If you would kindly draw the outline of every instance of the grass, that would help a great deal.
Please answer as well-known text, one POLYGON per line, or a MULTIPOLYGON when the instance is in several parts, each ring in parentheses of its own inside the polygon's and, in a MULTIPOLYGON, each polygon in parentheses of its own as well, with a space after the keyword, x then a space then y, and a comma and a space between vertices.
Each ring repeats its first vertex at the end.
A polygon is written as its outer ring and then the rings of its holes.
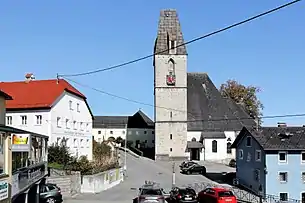
POLYGON ((62 164, 54 163, 48 163, 48 167, 55 169, 62 170, 63 169, 63 165, 62 164))

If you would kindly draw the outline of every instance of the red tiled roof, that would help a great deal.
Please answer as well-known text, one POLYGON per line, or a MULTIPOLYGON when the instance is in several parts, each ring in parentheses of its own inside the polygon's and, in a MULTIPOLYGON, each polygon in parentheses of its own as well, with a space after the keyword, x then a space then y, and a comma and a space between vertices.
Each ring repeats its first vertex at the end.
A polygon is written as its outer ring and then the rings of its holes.
POLYGON ((3 91, 0 90, 0 96, 4 97, 5 100, 12 100, 12 97, 3 91))
POLYGON ((86 101, 86 97, 69 83, 63 79, 59 79, 57 83, 57 79, 53 79, 49 80, 35 80, 31 81, 5 82, 0 82, 0 90, 5 92, 13 97, 13 100, 6 100, 6 108, 11 110, 16 109, 22 109, 45 108, 51 108, 52 105, 61 94, 66 91, 82 98, 86 101))

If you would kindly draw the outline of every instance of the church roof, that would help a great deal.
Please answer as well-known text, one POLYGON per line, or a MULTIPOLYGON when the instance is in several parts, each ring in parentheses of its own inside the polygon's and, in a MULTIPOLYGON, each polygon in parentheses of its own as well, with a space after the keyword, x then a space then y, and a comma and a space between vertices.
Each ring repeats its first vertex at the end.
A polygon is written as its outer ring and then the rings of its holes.
POLYGON ((180 24, 177 12, 173 9, 167 9, 165 10, 161 10, 160 15, 158 29, 157 37, 155 42, 154 53, 158 53, 158 55, 169 55, 169 41, 171 40, 175 40, 176 42, 177 49, 176 54, 179 55, 187 55, 186 46, 180 44, 184 44, 183 34, 182 33, 180 24))
POLYGON ((240 131, 243 126, 252 126, 256 124, 249 116, 245 111, 232 101, 227 98, 222 97, 222 96, 209 77, 206 73, 187 73, 187 97, 188 119, 188 131, 232 131, 240 131))

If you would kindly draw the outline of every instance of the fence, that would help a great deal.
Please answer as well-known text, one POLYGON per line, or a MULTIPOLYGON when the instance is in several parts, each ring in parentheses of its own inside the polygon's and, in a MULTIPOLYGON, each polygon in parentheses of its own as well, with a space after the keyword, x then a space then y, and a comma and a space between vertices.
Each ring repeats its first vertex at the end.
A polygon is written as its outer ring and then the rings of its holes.
POLYGON ((200 183, 195 183, 182 186, 185 187, 189 187, 193 188, 196 192, 199 192, 207 188, 212 187, 225 188, 230 190, 234 193, 237 198, 239 202, 259 203, 301 203, 301 201, 300 200, 290 199, 286 200, 288 201, 282 201, 281 202, 280 197, 272 195, 266 195, 265 198, 261 198, 258 196, 247 191, 243 190, 239 188, 228 185, 213 184, 213 183, 202 182, 200 183))

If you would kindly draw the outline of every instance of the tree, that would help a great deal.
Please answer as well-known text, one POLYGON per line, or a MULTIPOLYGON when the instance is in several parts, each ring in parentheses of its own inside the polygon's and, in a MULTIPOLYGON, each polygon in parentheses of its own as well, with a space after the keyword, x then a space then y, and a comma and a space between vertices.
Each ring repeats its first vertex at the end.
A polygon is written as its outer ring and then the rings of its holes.
POLYGON ((63 141, 59 144, 55 144, 51 145, 48 149, 48 162, 51 163, 55 163, 63 165, 65 167, 71 160, 71 156, 69 150, 66 146, 65 144, 65 140, 61 140, 63 141))
POLYGON ((118 144, 120 144, 124 141, 122 137, 121 138, 120 136, 116 138, 115 142, 118 144))
POLYGON ((261 90, 259 87, 253 86, 246 86, 241 84, 235 80, 229 80, 222 84, 221 84, 220 88, 220 92, 223 96, 227 96, 231 98, 234 102, 242 104, 246 112, 253 118, 258 118, 259 123, 261 123, 262 122, 260 118, 262 115, 262 111, 264 107, 263 105, 258 98, 257 95, 261 90))

